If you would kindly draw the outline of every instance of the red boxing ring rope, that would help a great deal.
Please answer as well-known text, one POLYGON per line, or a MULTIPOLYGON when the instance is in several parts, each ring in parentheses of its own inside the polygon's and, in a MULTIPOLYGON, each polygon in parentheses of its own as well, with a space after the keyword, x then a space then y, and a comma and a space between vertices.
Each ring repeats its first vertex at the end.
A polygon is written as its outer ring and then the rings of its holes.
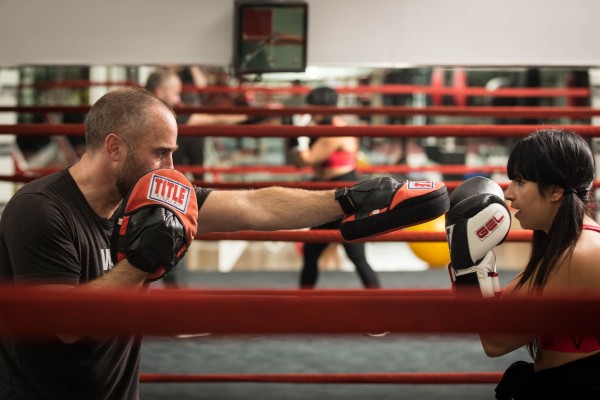
POLYGON ((170 383, 215 382, 251 382, 274 383, 285 383, 342 384, 365 384, 369 383, 380 384, 490 384, 499 383, 503 373, 489 372, 431 372, 429 373, 364 373, 344 374, 340 373, 330 374, 200 374, 185 375, 181 374, 141 374, 140 383, 170 383))
MULTIPOLYGON (((254 289, 250 290, 228 289, 177 289, 177 294, 194 295, 233 296, 296 296, 309 297, 313 296, 324 297, 347 296, 369 297, 388 296, 430 296, 453 297, 455 293, 450 289, 423 288, 421 289, 387 289, 367 290, 345 289, 319 289, 318 291, 310 290, 286 289, 254 289)), ((162 290, 152 290, 152 294, 159 296, 165 294, 173 294, 168 290, 162 290)))
MULTIPOLYGON (((357 182, 350 182, 338 181, 334 182, 326 181, 319 182, 319 181, 310 182, 300 181, 265 181, 243 182, 218 182, 198 180, 194 180, 194 184, 201 187, 220 189, 253 189, 276 186, 283 187, 300 188, 310 190, 323 190, 332 189, 353 185, 357 182)), ((45 175, 29 171, 23 173, 19 173, 12 175, 0 175, 0 181, 19 182, 29 182, 45 175)), ((461 183, 457 181, 447 181, 445 183, 449 190, 453 190, 461 183)), ((504 182, 498 184, 504 188, 509 184, 504 182)), ((600 181, 594 181, 595 188, 600 181)))
MULTIPOLYGON (((316 181, 312 182, 300 181, 264 181, 242 182, 214 182, 199 180, 194 180, 195 185, 208 188, 229 189, 254 189, 275 186, 296 188, 300 188, 310 190, 324 190, 350 186, 355 184, 357 182, 331 181, 316 181)), ((454 190, 462 182, 458 181, 444 181, 445 184, 448 190, 454 190)), ((499 186, 505 190, 508 186, 509 182, 498 182, 499 186)), ((595 188, 600 187, 600 180, 595 180, 591 185, 595 188)))
MULTIPOLYGON (((356 171, 360 174, 385 173, 391 173, 404 174, 418 172, 438 172, 444 174, 466 174, 479 172, 480 173, 506 173, 506 166, 481 165, 473 166, 468 166, 460 164, 445 164, 443 165, 426 165, 420 166, 398 165, 380 165, 358 166, 356 171)), ((313 174, 314 170, 310 167, 300 168, 290 165, 252 165, 225 167, 213 166, 190 165, 175 165, 174 168, 179 171, 185 173, 199 174, 206 173, 229 174, 235 174, 263 172, 273 174, 313 174)), ((39 168, 32 168, 19 172, 25 176, 43 176, 60 170, 60 168, 54 167, 43 167, 39 168)))
MULTIPOLYGON (((419 85, 405 85, 391 84, 389 85, 360 85, 353 87, 337 87, 336 91, 341 95, 350 94, 406 94, 421 93, 453 96, 452 95, 461 94, 468 97, 567 97, 586 98, 590 97, 590 88, 501 88, 490 90, 484 87, 468 87, 464 88, 438 87, 419 85)), ((193 85, 183 85, 183 92, 229 93, 261 92, 263 93, 306 94, 310 92, 311 88, 305 87, 268 87, 246 86, 239 87, 209 86, 200 89, 193 85)))
MULTIPOLYGON (((301 127, 282 125, 224 125, 200 126, 180 125, 178 129, 181 136, 257 137, 295 137, 299 136, 320 137, 353 136, 378 137, 445 137, 449 136, 460 137, 491 137, 512 138, 523 137, 539 129, 547 129, 552 127, 545 125, 429 125, 424 126, 390 125, 348 126, 343 127, 331 126, 313 126, 301 127)), ((0 128, 0 134, 17 134, 22 136, 39 135, 61 135, 84 136, 84 124, 2 124, 0 128)), ((578 125, 558 125, 562 129, 574 131, 585 137, 595 137, 600 136, 600 126, 578 125)))
MULTIPOLYGON (((199 180, 194 180, 193 183, 200 187, 219 189, 256 189, 276 186, 281 187, 306 189, 307 190, 324 190, 340 188, 354 185, 357 182, 351 181, 337 181, 333 182, 329 181, 263 181, 241 182, 219 182, 199 180)), ((19 182, 29 182, 49 173, 53 172, 53 170, 43 170, 26 171, 12 175, 0 175, 0 181, 19 182)), ((450 191, 455 189, 460 185, 461 181, 444 181, 445 185, 450 191)), ((508 187, 509 182, 498 182, 499 186, 504 190, 508 187)), ((600 187, 600 180, 595 180, 592 184, 593 189, 600 187)))
POLYGON ((159 296, 153 293, 128 290, 85 290, 57 291, 38 287, 4 286, 0 292, 0 335, 14 335, 26 338, 40 338, 56 332, 90 334, 100 337, 108 335, 134 335, 167 336, 205 332, 217 334, 340 334, 372 332, 419 333, 466 333, 473 332, 490 333, 567 334, 571 335, 600 333, 600 297, 566 297, 481 299, 480 295, 455 297, 439 296, 403 296, 400 289, 393 295, 370 296, 339 295, 335 296, 319 296, 316 290, 309 295, 253 295, 251 289, 230 295, 209 294, 205 291, 194 294, 192 290, 180 295, 176 290, 164 290, 159 296))
MULTIPOLYGON (((417 126, 395 125, 347 126, 343 127, 329 126, 309 126, 305 127, 262 125, 214 126, 213 127, 184 125, 179 127, 179 133, 183 136, 193 136, 198 134, 210 136, 255 137, 295 137, 299 136, 320 137, 351 136, 382 137, 445 137, 449 136, 460 137, 523 137, 538 129, 547 129, 551 126, 539 125, 440 125, 417 126)), ((600 126, 568 125, 561 125, 560 128, 575 131, 582 136, 600 136, 600 126)))
MULTIPOLYGON (((41 288, 9 286, 0 291, 0 333, 34 338, 60 331, 102 334, 140 334, 171 335, 178 332, 195 332, 208 330, 213 333, 350 333, 393 329, 395 333, 418 332, 468 332, 472 329, 502 332, 502 327, 517 326, 519 331, 532 332, 548 329, 558 332, 592 332, 600 328, 597 304, 598 298, 582 299, 565 298, 539 299, 482 299, 478 297, 451 298, 448 290, 420 290, 421 294, 429 292, 430 296, 419 295, 419 290, 243 290, 239 291, 229 290, 156 290, 145 293, 113 290, 77 291, 60 292, 41 288), (161 315, 161 324, 156 324, 156 314, 161 315), (535 321, 528 323, 531 315, 535 315, 535 321), (585 326, 579 326, 578 321, 585 321, 585 326)), ((501 372, 413 372, 409 373, 260 374, 141 374, 140 383, 245 382, 313 384, 496 384, 503 377, 501 372)))
MULTIPOLYGON (((488 173, 506 173, 506 166, 493 166, 489 165, 473 166, 467 166, 458 164, 454 165, 444 164, 446 165, 413 166, 405 165, 379 165, 361 166, 357 167, 357 172, 362 174, 379 173, 390 173, 405 174, 415 172, 439 172, 443 174, 465 174, 477 172, 488 173)), ((208 173, 231 174, 235 174, 259 172, 265 172, 273 174, 313 174, 314 170, 310 167, 302 168, 298 168, 294 166, 275 166, 263 165, 241 166, 228 167, 208 166, 175 165, 175 169, 181 172, 189 172, 195 174, 208 173)))
MULTIPOLYGON (((282 230, 269 232, 259 231, 244 231, 225 233, 209 233, 196 235, 195 239, 216 241, 221 240, 273 241, 286 241, 312 243, 338 243, 345 242, 341 235, 339 230, 324 230, 282 230)), ((406 231, 400 230, 375 237, 369 239, 370 242, 447 242, 446 233, 442 231, 438 232, 428 232, 406 231)), ((532 231, 520 230, 514 230, 509 232, 505 242, 530 242, 532 237, 532 231)))
MULTIPOLYGON (((352 115, 376 115, 409 116, 423 115, 432 116, 458 116, 508 118, 551 118, 566 117, 582 119, 600 115, 600 109, 588 107, 541 107, 525 106, 519 107, 493 106, 472 106, 468 107, 446 106, 413 107, 403 106, 339 107, 316 106, 290 107, 275 108, 271 107, 200 107, 187 106, 174 108, 177 114, 203 113, 208 114, 242 114, 258 116, 286 116, 299 114, 352 115)), ((39 113, 74 113, 83 114, 89 112, 90 106, 0 106, 0 112, 39 113)))
MULTIPOLYGON (((484 87, 440 87, 417 85, 387 84, 389 85, 360 85, 352 87, 337 87, 336 91, 340 94, 405 94, 422 93, 440 95, 455 95, 460 94, 467 97, 560 97, 585 98, 590 97, 590 88, 563 88, 515 87, 490 90, 484 87)), ((244 85, 234 87, 217 85, 200 88, 194 85, 183 85, 182 91, 188 93, 192 92, 224 94, 236 94, 250 92, 278 94, 306 94, 311 91, 311 87, 293 86, 267 87, 244 85)), ((21 84, 14 86, 3 86, 7 88, 13 87, 20 89, 32 87, 42 89, 67 88, 83 88, 97 86, 142 86, 132 81, 116 81, 94 82, 83 80, 73 80, 58 82, 39 82, 28 84, 21 84)))

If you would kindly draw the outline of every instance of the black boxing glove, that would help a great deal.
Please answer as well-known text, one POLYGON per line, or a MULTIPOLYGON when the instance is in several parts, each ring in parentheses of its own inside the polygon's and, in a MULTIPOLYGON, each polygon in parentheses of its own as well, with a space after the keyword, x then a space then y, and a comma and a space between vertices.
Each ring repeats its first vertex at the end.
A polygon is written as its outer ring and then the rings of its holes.
POLYGON ((345 214, 340 228, 342 236, 348 241, 363 241, 371 237, 431 220, 443 215, 449 209, 449 202, 447 189, 444 183, 425 181, 421 182, 409 181, 400 181, 387 177, 378 177, 361 182, 350 188, 336 189, 335 196, 345 214))
POLYGON ((134 266, 146 272, 151 273, 150 280, 154 280, 171 271, 181 258, 178 254, 185 241, 185 228, 173 212, 166 208, 160 207, 141 208, 129 216, 126 230, 120 241, 120 252, 134 266))

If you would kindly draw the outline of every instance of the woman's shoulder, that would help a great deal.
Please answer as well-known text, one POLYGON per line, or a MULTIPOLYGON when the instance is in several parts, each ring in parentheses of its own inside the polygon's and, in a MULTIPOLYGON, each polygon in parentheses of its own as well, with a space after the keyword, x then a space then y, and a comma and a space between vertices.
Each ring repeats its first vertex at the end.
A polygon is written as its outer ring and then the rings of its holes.
POLYGON ((597 291, 600 287, 600 263, 598 262, 600 255, 600 232, 591 230, 583 230, 583 231, 574 249, 570 259, 567 264, 569 271, 569 278, 570 282, 573 287, 580 287, 583 289, 592 288, 597 291))
POLYGON ((597 258, 600 254, 600 227, 595 223, 592 224, 588 223, 584 227, 575 247, 575 251, 579 256, 584 258, 591 257, 595 257, 597 258))

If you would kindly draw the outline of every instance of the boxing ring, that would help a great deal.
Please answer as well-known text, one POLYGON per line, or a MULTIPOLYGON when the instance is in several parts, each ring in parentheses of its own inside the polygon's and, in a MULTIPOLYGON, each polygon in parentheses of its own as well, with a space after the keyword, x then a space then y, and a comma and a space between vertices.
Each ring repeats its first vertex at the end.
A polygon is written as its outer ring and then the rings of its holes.
MULTIPOLYGON (((382 357, 399 340, 414 344, 415 337, 424 336, 431 349, 440 349, 446 336, 468 336, 479 352, 476 356, 483 360, 485 356, 477 343, 476 333, 552 333, 587 334, 600 331, 599 298, 499 299, 482 299, 476 296, 454 297, 446 270, 428 271, 436 277, 431 287, 366 290, 340 289, 297 290, 290 288, 271 289, 235 287, 216 289, 152 289, 145 293, 110 291, 87 293, 58 293, 36 289, 3 287, 0 293, 0 335, 17 335, 32 340, 57 331, 99 335, 130 334, 147 336, 151 341, 150 348, 159 353, 182 342, 202 355, 211 344, 225 343, 239 352, 245 351, 245 343, 281 337, 284 346, 310 346, 310 341, 324 340, 315 349, 334 345, 335 338, 349 342, 351 347, 379 347, 382 357)), ((491 398, 493 386, 501 377, 500 367, 490 371, 434 371, 438 360, 434 351, 427 371, 413 371, 399 360, 397 369, 384 372, 255 372, 241 373, 216 371, 207 373, 147 372, 143 361, 141 379, 143 392, 154 383, 165 384, 169 393, 176 393, 175 385, 187 384, 222 385, 235 383, 268 385, 276 396, 282 394, 271 385, 311 386, 311 396, 320 396, 319 385, 368 386, 363 395, 375 385, 404 386, 484 385, 491 398)), ((255 137, 349 136, 403 138, 450 137, 518 138, 546 125, 457 125, 424 126, 382 125, 336 127, 328 126, 301 127, 277 125, 210 126, 179 126, 179 136, 255 137)), ((423 115, 471 116, 497 118, 555 118, 588 119, 600 115, 600 110, 587 107, 395 107, 312 107, 258 108, 189 107, 178 109, 177 113, 243 113, 256 116, 282 116, 298 114, 336 114, 412 116, 423 115)), ((209 241, 232 240, 302 242, 343 242, 336 230, 300 231, 214 233, 197 235, 196 240, 209 241)), ((413 172, 436 172, 444 174, 505 173, 505 167, 488 165, 475 166, 455 165, 420 166, 394 165, 390 166, 360 166, 357 171, 364 174, 405 174, 413 172)), ((280 180, 256 181, 209 181, 196 179, 194 184, 221 189, 249 189, 276 185, 314 190, 347 186, 354 182, 315 182, 280 180)), ((309 174, 310 169, 265 165, 222 167, 181 165, 178 170, 195 174, 210 173, 214 175, 261 173, 278 174, 309 174)), ((0 124, 0 135, 84 135, 83 125, 77 124, 0 124)), ((456 95, 456 88, 390 85, 339 89, 340 94, 361 93, 456 95)), ((494 91, 492 96, 563 96, 583 98, 590 96, 589 89, 507 88, 494 91)), ((446 242, 445 232, 421 232, 404 230, 386 234, 370 240, 374 242, 446 242)), ((0 112, 85 113, 89 106, 2 106, 0 112)), ((23 183, 54 172, 57 168, 38 168, 0 175, 0 181, 23 183)), ((573 130, 588 138, 600 137, 600 125, 555 125, 573 130)), ((531 231, 511 230, 505 242, 528 243, 531 239, 531 231)), ((252 88, 257 91, 305 94, 306 88, 252 88)), ((461 96, 491 96, 482 88, 464 88, 461 96)), ((228 395, 244 397, 244 385, 233 392, 217 387, 228 395)), ((218 93, 249 90, 242 88, 208 88, 218 93)), ((208 398, 219 398, 218 392, 202 387, 208 398)), ((461 357, 458 351, 454 354, 444 354, 445 362, 461 357)), ((461 181, 446 181, 448 189, 453 190, 461 181)), ((340 398, 352 398, 352 392, 340 392, 340 398)), ((411 396, 418 392, 411 389, 404 392, 411 396)), ((381 396, 390 396, 393 391, 384 391, 381 396)), ((503 359, 497 366, 511 364, 503 359)), ((435 398, 437 392, 430 392, 428 398, 435 398)), ((600 181, 594 181, 594 188, 600 187, 600 181)), ((516 355, 521 359, 527 356, 522 352, 516 355)), ((253 389, 245 393, 252 399, 253 389)), ((399 399, 404 389, 397 388, 399 399)), ((504 188, 509 182, 497 182, 504 188)))

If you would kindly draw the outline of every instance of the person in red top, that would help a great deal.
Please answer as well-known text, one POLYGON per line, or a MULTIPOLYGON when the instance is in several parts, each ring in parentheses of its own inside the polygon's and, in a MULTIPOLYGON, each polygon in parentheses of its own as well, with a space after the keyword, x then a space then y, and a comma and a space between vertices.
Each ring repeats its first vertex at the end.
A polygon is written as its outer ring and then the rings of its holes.
MULTIPOLYGON (((348 136, 344 137, 321 137, 311 141, 307 138, 298 138, 298 145, 292 149, 291 159, 297 167, 312 166, 315 172, 314 181, 355 181, 359 179, 356 172, 357 156, 360 146, 359 138, 348 136)), ((378 277, 368 262, 366 256, 364 243, 344 243, 343 246, 346 253, 354 265, 363 285, 367 288, 378 288, 380 285, 378 277)), ((305 288, 313 288, 316 284, 318 277, 318 260, 328 246, 328 243, 305 243, 303 249, 303 266, 300 278, 300 287, 305 288)), ((338 96, 336 91, 329 87, 318 87, 310 92, 306 100, 307 104, 318 106, 337 106, 338 96)), ((345 122, 337 117, 314 114, 309 124, 343 126, 345 122)), ((311 229, 339 229, 341 220, 337 220, 311 229)))
MULTIPOLYGON (((530 256, 521 272, 501 293, 502 298, 525 296, 586 296, 597 295, 600 288, 600 266, 597 261, 600 250, 600 226, 591 215, 591 193, 595 170, 593 154, 585 140, 576 133, 560 129, 546 129, 537 131, 518 141, 508 158, 507 171, 511 182, 503 194, 515 211, 514 215, 523 229, 533 230, 530 256)), ((486 354, 491 357, 499 357, 525 346, 534 362, 519 361, 509 367, 496 389, 496 399, 600 399, 600 334, 587 336, 514 334, 482 334, 480 339, 486 354)), ((485 257, 477 261, 472 268, 459 269, 455 264, 460 264, 457 248, 479 246, 484 240, 474 241, 468 245, 456 241, 458 223, 452 226, 451 254, 456 290, 462 279, 462 285, 478 282, 483 294, 495 295, 485 285, 495 270, 493 252, 489 251, 485 257), (467 282, 471 270, 475 270, 477 278, 467 282)), ((454 204, 451 196, 451 207, 446 219, 456 214, 454 209, 465 208, 458 203, 454 204)), ((460 185, 454 192, 453 196, 461 189, 460 185)))

